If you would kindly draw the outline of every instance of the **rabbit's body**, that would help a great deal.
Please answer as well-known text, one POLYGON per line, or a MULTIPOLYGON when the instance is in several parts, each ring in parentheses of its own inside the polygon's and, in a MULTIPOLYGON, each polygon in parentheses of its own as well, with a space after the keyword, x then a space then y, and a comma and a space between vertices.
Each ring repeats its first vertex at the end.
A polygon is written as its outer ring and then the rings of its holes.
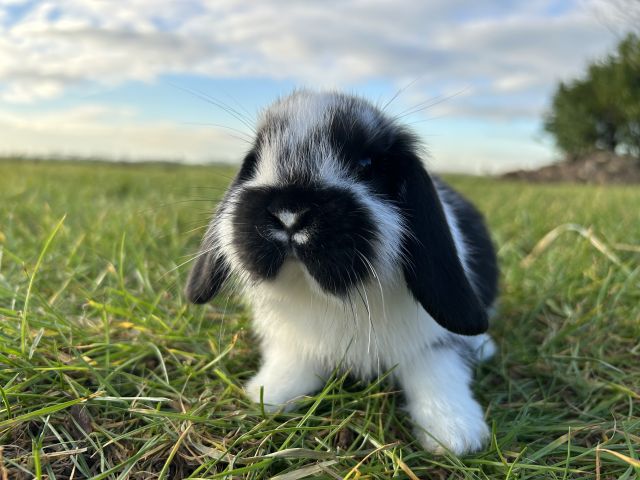
POLYGON ((265 348, 274 343, 290 345, 302 356, 318 365, 318 374, 324 377, 339 365, 362 378, 371 378, 403 362, 417 351, 445 339, 449 333, 431 319, 422 308, 416 308, 416 304, 400 281, 391 282, 381 287, 374 281, 358 287, 363 296, 346 303, 328 297, 300 279, 304 277, 301 265, 295 261, 284 265, 276 281, 272 284, 259 287, 252 302, 255 329, 265 348), (283 289, 289 294, 285 297, 280 293, 283 289))
POLYGON ((497 268, 494 250, 480 213, 441 180, 429 176, 418 157, 415 137, 379 110, 359 98, 338 94, 301 91, 276 103, 264 113, 253 148, 212 221, 186 290, 191 300, 200 304, 213 296, 230 275, 238 278, 252 307, 254 327, 260 341, 263 363, 257 375, 246 385, 249 396, 275 409, 319 388, 329 373, 338 366, 366 379, 393 368, 393 378, 401 385, 421 443, 431 451, 447 448, 458 454, 480 448, 488 434, 482 411, 470 392, 471 362, 489 356, 495 347, 486 333, 487 317, 497 293, 497 268))

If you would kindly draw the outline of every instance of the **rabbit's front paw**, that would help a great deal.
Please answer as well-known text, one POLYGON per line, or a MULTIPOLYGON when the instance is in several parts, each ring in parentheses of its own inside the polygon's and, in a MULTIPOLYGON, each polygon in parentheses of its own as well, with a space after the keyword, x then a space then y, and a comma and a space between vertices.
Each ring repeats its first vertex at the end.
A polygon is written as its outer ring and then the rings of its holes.
POLYGON ((453 405, 445 412, 441 410, 433 409, 431 404, 410 406, 410 412, 417 425, 415 433, 418 439, 425 450, 438 454, 444 454, 447 450, 458 456, 478 451, 484 447, 490 437, 490 432, 484 419, 479 405, 474 399, 470 398, 458 405, 453 405))
POLYGON ((248 395, 254 402, 258 403, 262 400, 267 411, 273 412, 280 409, 289 410, 293 409, 295 400, 305 395, 312 393, 321 387, 323 383, 316 370, 302 362, 295 364, 289 362, 285 364, 277 364, 269 362, 262 366, 258 373, 248 382, 245 388, 248 395))

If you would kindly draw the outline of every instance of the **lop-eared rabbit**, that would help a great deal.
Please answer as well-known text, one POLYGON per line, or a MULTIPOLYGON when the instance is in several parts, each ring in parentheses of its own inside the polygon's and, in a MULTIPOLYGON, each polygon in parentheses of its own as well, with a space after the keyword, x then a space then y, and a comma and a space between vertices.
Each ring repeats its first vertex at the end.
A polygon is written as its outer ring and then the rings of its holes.
POLYGON ((186 293, 192 303, 207 303, 231 278, 240 285, 252 309, 254 330, 259 340, 262 357, 260 370, 246 385, 247 394, 258 403, 261 398, 268 409, 293 408, 293 400, 318 390, 337 365, 366 380, 388 369, 402 390, 421 445, 429 451, 461 454, 481 449, 490 434, 481 409, 470 389, 472 363, 490 356, 495 347, 487 333, 488 315, 496 298, 498 273, 495 252, 482 217, 473 205, 423 166, 418 138, 396 119, 360 97, 340 93, 300 90, 275 102, 261 114, 252 146, 211 221, 189 277, 186 293))

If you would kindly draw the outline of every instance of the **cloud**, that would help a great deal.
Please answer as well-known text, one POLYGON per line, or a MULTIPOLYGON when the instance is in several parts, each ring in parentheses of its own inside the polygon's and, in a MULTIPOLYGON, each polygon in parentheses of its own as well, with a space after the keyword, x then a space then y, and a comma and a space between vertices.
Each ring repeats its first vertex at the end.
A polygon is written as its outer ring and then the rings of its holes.
POLYGON ((421 79, 416 85, 432 93, 452 81, 475 85, 486 80, 494 85, 496 91, 521 92, 549 85, 553 80, 578 73, 587 58, 600 56, 614 39, 601 22, 601 1, 597 11, 591 2, 567 2, 562 13, 549 14, 549 1, 508 2, 492 8, 461 1, 434 0, 430 2, 392 1, 295 2, 286 0, 245 3, 230 1, 166 2, 135 0, 116 6, 111 2, 68 1, 62 5, 55 1, 39 1, 13 22, 10 6, 0 7, 0 64, 1 98, 8 102, 26 102, 59 96, 67 89, 86 83, 115 85, 132 80, 152 81, 163 75, 187 73, 215 77, 249 77, 286 78, 306 83, 343 86, 373 78, 387 78, 399 85, 407 79, 421 79))
POLYGON ((637 16, 624 14, 624 0, 549 0, 474 2, 463 0, 431 0, 427 2, 404 0, 328 0, 323 2, 206 0, 163 1, 157 0, 131 0, 123 2, 76 0, 5 1, 0 3, 0 111, 1 151, 46 154, 50 152, 117 157, 128 156, 193 161, 238 159, 245 144, 212 128, 183 125, 169 120, 142 120, 134 110, 114 107, 121 99, 114 93, 111 106, 93 104, 41 113, 37 107, 51 100, 81 105, 86 91, 114 90, 133 81, 155 82, 168 76, 195 75, 208 78, 285 80, 312 86, 335 86, 353 90, 370 82, 405 90, 392 106, 399 113, 423 104, 432 106, 407 117, 411 121, 435 117, 499 128, 514 122, 527 123, 529 130, 519 132, 511 142, 505 130, 502 141, 473 137, 464 143, 432 139, 439 167, 459 169, 468 167, 470 160, 456 161, 457 152, 469 149, 462 157, 472 159, 472 169, 483 171, 498 163, 539 163, 550 156, 550 146, 529 145, 557 81, 580 74, 587 62, 605 55, 637 16))
POLYGON ((73 108, 56 110, 47 113, 15 114, 0 113, 0 129, 3 133, 3 140, 0 146, 0 155, 24 154, 28 155, 45 156, 52 154, 117 159, 128 159, 134 151, 136 159, 182 161, 189 163, 197 163, 215 161, 237 162, 248 145, 225 132, 204 126, 182 125, 164 121, 141 122, 136 116, 137 112, 127 108, 117 108, 96 104, 73 108))

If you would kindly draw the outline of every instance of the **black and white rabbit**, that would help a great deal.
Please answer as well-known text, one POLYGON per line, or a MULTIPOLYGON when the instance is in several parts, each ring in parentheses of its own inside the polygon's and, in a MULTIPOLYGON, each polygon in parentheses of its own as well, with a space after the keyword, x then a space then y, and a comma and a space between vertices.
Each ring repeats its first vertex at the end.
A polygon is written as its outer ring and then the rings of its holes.
POLYGON ((262 387, 264 404, 275 409, 322 387, 324 378, 338 365, 365 379, 394 367, 392 376, 402 389, 420 441, 427 450, 442 452, 444 448, 458 454, 481 449, 489 434, 480 405, 474 399, 470 387, 472 362, 492 355, 495 346, 487 334, 488 314, 496 298, 498 273, 494 249, 481 215, 470 203, 423 167, 416 137, 394 119, 362 98, 339 93, 299 90, 276 102, 262 113, 252 148, 212 219, 188 281, 186 294, 194 304, 210 300, 231 277, 237 279, 252 307, 254 328, 261 342, 262 366, 246 387, 249 397, 259 402, 262 387))

